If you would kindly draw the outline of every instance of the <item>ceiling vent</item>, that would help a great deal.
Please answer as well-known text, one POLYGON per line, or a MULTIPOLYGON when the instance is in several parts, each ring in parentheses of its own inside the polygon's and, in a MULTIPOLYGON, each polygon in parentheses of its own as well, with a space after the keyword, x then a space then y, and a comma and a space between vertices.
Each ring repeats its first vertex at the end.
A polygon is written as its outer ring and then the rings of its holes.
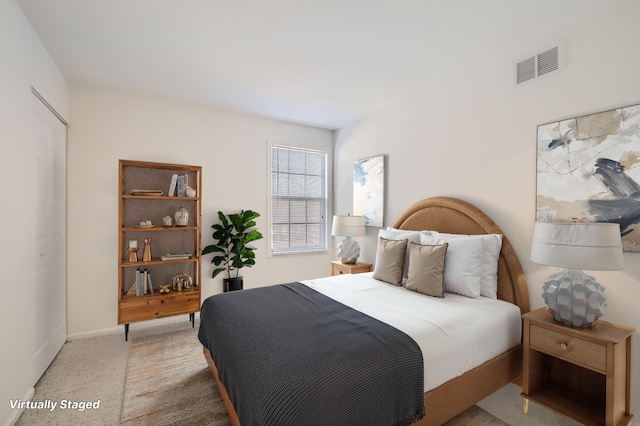
POLYGON ((561 46, 556 46, 545 51, 519 61, 514 64, 514 84, 519 85, 526 82, 557 71, 561 70, 564 56, 562 51, 561 46))

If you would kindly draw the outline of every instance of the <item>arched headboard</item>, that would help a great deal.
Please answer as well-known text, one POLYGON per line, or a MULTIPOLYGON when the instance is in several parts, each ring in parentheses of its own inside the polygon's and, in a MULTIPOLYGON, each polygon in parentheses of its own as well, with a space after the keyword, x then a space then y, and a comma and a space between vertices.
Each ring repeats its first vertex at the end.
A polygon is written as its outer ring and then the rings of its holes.
POLYGON ((519 306, 523 314, 530 311, 529 297, 527 283, 519 260, 508 239, 501 230, 489 217, 476 207, 464 201, 448 197, 434 197, 417 202, 409 207, 396 221, 393 225, 394 228, 410 230, 431 230, 446 233, 477 235, 478 234, 503 234, 502 247, 498 264, 498 298, 519 306))

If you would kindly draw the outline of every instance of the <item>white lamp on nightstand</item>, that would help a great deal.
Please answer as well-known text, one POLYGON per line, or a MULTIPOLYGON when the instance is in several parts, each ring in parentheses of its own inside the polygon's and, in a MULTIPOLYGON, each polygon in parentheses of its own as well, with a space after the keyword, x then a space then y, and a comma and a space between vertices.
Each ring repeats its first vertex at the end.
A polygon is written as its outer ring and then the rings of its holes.
POLYGON ((345 237, 339 245, 337 249, 337 255, 341 260, 342 263, 350 264, 354 264, 359 256, 360 250, 358 243, 350 237, 355 236, 362 236, 366 235, 365 225, 363 216, 337 215, 333 215, 332 232, 332 236, 343 236, 345 237))
POLYGON ((624 267, 622 247, 619 224, 603 223, 535 222, 530 260, 537 263, 566 268, 561 272, 551 275, 544 285, 543 298, 547 305, 548 311, 553 314, 555 320, 574 327, 588 327, 594 324, 597 319, 604 314, 606 300, 603 287, 592 277, 586 274, 581 270, 618 270, 624 267))

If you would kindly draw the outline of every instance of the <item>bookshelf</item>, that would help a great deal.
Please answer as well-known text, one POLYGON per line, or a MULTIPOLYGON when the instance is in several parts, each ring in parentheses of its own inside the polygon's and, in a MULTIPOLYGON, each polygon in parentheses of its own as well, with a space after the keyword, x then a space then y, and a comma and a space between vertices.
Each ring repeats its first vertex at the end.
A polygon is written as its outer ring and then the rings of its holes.
POLYGON ((124 325, 126 341, 128 337, 130 323, 183 314, 188 314, 193 326, 196 312, 200 309, 201 293, 201 166, 125 160, 119 160, 118 269, 118 325, 124 325), (185 226, 178 226, 174 215, 180 208, 188 212, 188 220, 185 226), (150 256, 143 260, 145 240, 150 241, 150 256), (169 285, 170 292, 159 293, 160 285, 169 285), (179 185, 173 183, 180 176, 182 195, 177 195, 179 185), (171 216, 171 226, 167 226, 163 219, 171 216), (189 284, 183 286, 185 275, 191 279, 189 284), (139 250, 131 257, 135 245, 139 250), (187 186, 193 189, 187 197, 187 186), (142 277, 141 281, 137 276, 137 271, 142 277), (170 188, 175 195, 169 195, 170 188))

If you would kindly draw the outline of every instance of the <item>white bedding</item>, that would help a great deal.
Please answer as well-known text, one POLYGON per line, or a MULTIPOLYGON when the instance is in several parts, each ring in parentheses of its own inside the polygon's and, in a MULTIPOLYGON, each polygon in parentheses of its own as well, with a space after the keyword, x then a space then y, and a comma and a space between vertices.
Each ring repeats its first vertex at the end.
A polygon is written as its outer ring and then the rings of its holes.
POLYGON ((343 275, 302 281, 307 286, 341 303, 399 329, 414 339, 421 349, 425 366, 424 371, 425 392, 482 364, 492 358, 519 344, 521 340, 521 314, 517 306, 507 302, 488 298, 474 299, 446 292, 444 299, 432 297, 373 279, 371 273, 343 275))

